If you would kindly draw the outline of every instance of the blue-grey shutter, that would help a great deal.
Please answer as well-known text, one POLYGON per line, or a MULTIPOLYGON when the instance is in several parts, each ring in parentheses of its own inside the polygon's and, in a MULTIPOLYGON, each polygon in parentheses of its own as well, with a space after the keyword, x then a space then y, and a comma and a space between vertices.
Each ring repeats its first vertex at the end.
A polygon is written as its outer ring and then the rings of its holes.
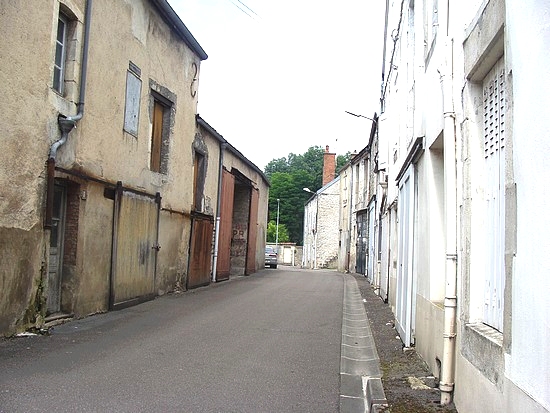
POLYGON ((126 91, 126 98, 124 120, 124 130, 136 137, 138 136, 138 131, 140 107, 141 80, 136 75, 130 71, 127 72, 126 91))
POLYGON ((484 149, 486 176, 486 244, 487 249, 485 279, 484 300, 484 322, 502 332, 503 326, 504 265, 504 176, 505 158, 504 154, 505 142, 505 86, 504 59, 501 58, 486 77, 483 82, 484 115, 484 149))

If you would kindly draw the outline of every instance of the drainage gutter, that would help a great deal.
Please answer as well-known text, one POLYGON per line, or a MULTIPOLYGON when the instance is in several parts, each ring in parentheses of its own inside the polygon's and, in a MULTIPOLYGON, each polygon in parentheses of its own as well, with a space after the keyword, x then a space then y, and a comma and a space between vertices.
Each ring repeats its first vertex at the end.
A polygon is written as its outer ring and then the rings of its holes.
POLYGON ((441 77, 443 94, 444 130, 444 164, 445 198, 446 211, 445 216, 446 248, 446 262, 445 271, 446 281, 444 307, 443 357, 440 382, 441 400, 441 405, 447 405, 452 402, 454 387, 454 379, 456 344, 457 283, 457 192, 456 183, 457 179, 456 164, 456 130, 453 97, 453 39, 447 38, 445 63, 441 77))
POLYGON ((366 412, 371 413, 385 411, 388 404, 382 384, 382 374, 380 368, 380 361, 365 309, 364 303, 355 278, 349 274, 343 274, 344 286, 342 331, 340 373, 340 395, 339 412, 344 413, 366 412))
POLYGON ((84 117, 84 107, 86 88, 86 84, 88 60, 89 38, 91 19, 91 13, 93 0, 87 0, 86 4, 84 28, 84 34, 81 66, 78 110, 76 115, 70 116, 58 115, 58 125, 61 132, 61 138, 51 145, 47 162, 47 182, 46 205, 45 220, 44 227, 51 230, 53 211, 53 203, 55 179, 55 166, 58 149, 65 144, 68 139, 69 133, 76 127, 76 123, 84 117))

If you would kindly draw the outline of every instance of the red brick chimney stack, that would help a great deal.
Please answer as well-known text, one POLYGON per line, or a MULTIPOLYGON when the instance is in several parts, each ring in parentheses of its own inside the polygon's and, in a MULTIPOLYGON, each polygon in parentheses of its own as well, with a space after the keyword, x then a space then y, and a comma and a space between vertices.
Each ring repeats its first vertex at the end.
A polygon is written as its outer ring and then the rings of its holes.
POLYGON ((336 166, 336 153, 329 153, 329 146, 327 145, 324 153, 323 164, 323 186, 330 182, 335 178, 336 166))

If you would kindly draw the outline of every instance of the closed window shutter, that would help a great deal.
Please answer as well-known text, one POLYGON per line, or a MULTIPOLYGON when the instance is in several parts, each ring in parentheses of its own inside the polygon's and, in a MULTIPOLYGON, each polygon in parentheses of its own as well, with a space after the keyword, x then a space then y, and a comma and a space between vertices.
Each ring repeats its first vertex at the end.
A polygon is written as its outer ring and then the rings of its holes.
POLYGON ((150 169, 156 172, 160 172, 161 156, 162 135, 163 129, 163 124, 164 106, 157 101, 154 102, 153 123, 152 133, 151 148, 151 164, 150 169))
POLYGON ((505 85, 504 62, 502 57, 486 77, 483 82, 484 114, 484 151, 486 174, 486 212, 487 250, 485 278, 484 305, 484 322, 502 332, 503 326, 504 265, 504 174, 505 158, 504 154, 505 142, 505 85))

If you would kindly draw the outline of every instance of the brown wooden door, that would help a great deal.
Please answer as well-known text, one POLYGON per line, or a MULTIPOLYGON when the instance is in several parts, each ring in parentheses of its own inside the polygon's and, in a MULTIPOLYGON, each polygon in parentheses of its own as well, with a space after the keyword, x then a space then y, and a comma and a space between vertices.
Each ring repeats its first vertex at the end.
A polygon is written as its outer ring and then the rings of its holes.
POLYGON ((248 237, 247 249, 246 268, 246 276, 256 272, 256 255, 257 227, 258 208, 259 198, 259 193, 258 189, 252 188, 251 193, 250 210, 249 214, 248 237))
POLYGON ((193 288, 206 285, 210 282, 212 250, 213 217, 200 214, 194 214, 192 218, 192 226, 190 248, 190 258, 187 282, 187 288, 193 288))
POLYGON ((159 202, 154 198, 127 191, 119 188, 115 202, 115 238, 113 248, 113 255, 111 303, 111 308, 122 308, 154 297, 155 285, 156 259, 158 248, 158 233, 157 229, 159 212, 159 202))
POLYGON ((216 280, 221 281, 229 279, 231 262, 230 254, 231 250, 232 227, 235 178, 230 172, 223 170, 220 216, 220 223, 218 243, 218 255, 216 280))

